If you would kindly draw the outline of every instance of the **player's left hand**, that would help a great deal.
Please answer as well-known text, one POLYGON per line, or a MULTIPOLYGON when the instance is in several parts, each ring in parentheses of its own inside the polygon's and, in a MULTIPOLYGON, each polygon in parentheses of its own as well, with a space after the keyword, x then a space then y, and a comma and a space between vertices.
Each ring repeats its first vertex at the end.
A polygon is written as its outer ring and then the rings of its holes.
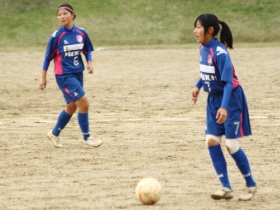
POLYGON ((227 117, 227 110, 223 108, 220 108, 217 113, 216 115, 216 119, 218 119, 217 122, 218 124, 222 124, 226 121, 227 117))
POLYGON ((87 65, 87 67, 88 73, 92 74, 93 73, 93 69, 92 65, 88 64, 90 65, 87 65))

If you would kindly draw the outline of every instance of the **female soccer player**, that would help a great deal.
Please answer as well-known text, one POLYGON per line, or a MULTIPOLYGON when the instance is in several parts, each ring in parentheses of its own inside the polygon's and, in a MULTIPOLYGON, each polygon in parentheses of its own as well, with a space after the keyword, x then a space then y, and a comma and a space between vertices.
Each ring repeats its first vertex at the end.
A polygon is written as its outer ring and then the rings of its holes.
POLYGON ((218 20, 216 16, 212 14, 202 14, 194 21, 194 32, 197 42, 201 43, 200 48, 200 78, 191 93, 192 102, 196 103, 201 87, 208 93, 207 106, 206 129, 205 127, 206 141, 212 162, 223 188, 211 195, 212 199, 218 200, 223 199, 230 199, 234 197, 232 188, 228 177, 226 161, 221 148, 221 143, 222 135, 225 135, 225 141, 227 149, 236 163, 241 173, 245 179, 247 190, 247 194, 241 196, 239 199, 245 201, 252 199, 256 191, 257 187, 252 175, 247 157, 243 150, 239 146, 239 138, 245 136, 251 135, 251 130, 248 109, 245 95, 241 86, 236 76, 227 48, 233 49, 233 41, 231 31, 226 23, 218 20), (214 37, 220 32, 220 24, 222 27, 220 34, 220 42, 214 37))
POLYGON ((81 56, 82 52, 85 56, 87 63, 87 67, 88 73, 92 74, 93 72, 91 51, 93 51, 93 47, 88 35, 84 29, 74 26, 74 20, 76 15, 72 6, 68 4, 62 4, 57 8, 58 21, 62 24, 61 28, 53 33, 50 38, 48 44, 42 69, 42 77, 39 86, 41 90, 45 90, 47 83, 46 76, 50 61, 54 58, 54 70, 56 81, 65 98, 66 106, 58 116, 58 120, 54 128, 48 132, 47 136, 53 143, 55 147, 62 147, 61 141, 59 135, 71 118, 78 108, 78 120, 85 142, 89 145, 97 147, 101 145, 103 141, 94 138, 90 136, 88 114, 89 106, 88 99, 83 89, 83 77, 84 65, 81 56))

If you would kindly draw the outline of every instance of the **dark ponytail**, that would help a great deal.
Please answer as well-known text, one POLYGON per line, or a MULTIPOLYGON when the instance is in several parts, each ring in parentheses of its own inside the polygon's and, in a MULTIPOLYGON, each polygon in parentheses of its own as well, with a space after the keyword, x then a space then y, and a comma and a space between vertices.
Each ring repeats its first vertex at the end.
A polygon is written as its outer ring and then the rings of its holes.
POLYGON ((221 21, 218 22, 222 25, 222 28, 220 34, 220 39, 221 43, 223 43, 227 48, 232 49, 233 49, 233 39, 231 31, 229 27, 225 22, 221 21))
POLYGON ((229 27, 225 22, 221 21, 219 21, 217 17, 213 14, 203 14, 198 17, 197 18, 194 23, 194 27, 196 27, 196 24, 198 20, 200 23, 204 28, 204 33, 206 34, 209 28, 212 27, 214 28, 214 33, 213 35, 214 37, 219 33, 220 29, 220 24, 222 27, 220 34, 220 41, 228 48, 233 49, 233 39, 231 31, 229 27))

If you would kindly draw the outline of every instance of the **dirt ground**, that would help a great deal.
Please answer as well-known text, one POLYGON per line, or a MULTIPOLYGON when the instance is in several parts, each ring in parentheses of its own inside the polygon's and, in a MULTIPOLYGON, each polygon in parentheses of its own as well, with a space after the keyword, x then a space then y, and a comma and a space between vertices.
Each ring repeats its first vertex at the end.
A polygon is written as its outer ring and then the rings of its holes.
POLYGON ((193 105, 190 99, 190 92, 199 76, 199 60, 198 49, 172 50, 107 50, 93 52, 95 75, 85 74, 85 89, 90 101, 90 123, 92 135, 104 140, 104 144, 98 148, 91 148, 83 144, 80 131, 75 114, 61 135, 64 147, 57 150, 46 137, 47 132, 53 128, 58 115, 64 106, 64 99, 54 80, 52 64, 49 70, 47 88, 43 92, 38 89, 44 52, 22 51, 12 53, 0 52, 1 90, 0 111, 0 210, 10 209, 31 210, 38 209, 57 210, 81 209, 108 210, 113 209, 142 210, 178 210, 219 210, 223 209, 230 210, 246 209, 247 210, 280 209, 280 76, 280 47, 273 48, 237 48, 230 53, 238 76, 247 96, 250 112, 253 135, 242 139, 240 144, 248 156, 254 177, 259 187, 256 196, 250 202, 239 202, 238 197, 244 192, 245 182, 233 160, 223 146, 228 165, 229 175, 235 196, 231 201, 215 201, 210 199, 210 193, 219 189, 220 185, 213 168, 205 143, 204 130, 206 93, 201 92, 197 105, 193 105), (135 197, 135 186, 144 177, 153 177, 159 180, 163 188, 163 196, 155 206, 144 206, 135 197))

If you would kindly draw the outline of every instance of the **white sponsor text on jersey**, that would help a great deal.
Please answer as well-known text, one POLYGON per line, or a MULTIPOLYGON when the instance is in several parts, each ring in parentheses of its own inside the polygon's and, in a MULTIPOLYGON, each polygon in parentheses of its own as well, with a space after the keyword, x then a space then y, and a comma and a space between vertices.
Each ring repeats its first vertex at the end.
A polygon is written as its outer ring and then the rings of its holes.
POLYGON ((200 72, 211 73, 211 74, 215 74, 215 67, 213 66, 209 66, 202 64, 200 64, 200 72))
POLYGON ((62 47, 64 48, 64 52, 75 50, 79 50, 83 49, 84 44, 75 44, 73 45, 69 45, 62 47))
POLYGON ((207 81, 217 81, 217 77, 214 75, 212 75, 200 73, 200 76, 202 80, 207 81))

